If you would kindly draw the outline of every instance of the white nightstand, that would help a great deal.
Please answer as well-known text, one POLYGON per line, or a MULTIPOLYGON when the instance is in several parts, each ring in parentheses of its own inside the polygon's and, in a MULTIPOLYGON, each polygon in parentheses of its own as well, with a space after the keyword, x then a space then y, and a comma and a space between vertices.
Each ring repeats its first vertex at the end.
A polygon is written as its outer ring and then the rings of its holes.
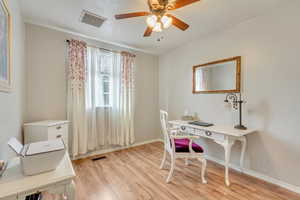
POLYGON ((68 146, 68 133, 69 121, 68 121, 67 121, 45 120, 47 121, 42 121, 24 124, 24 143, 26 144, 41 141, 50 140, 60 138, 62 138, 67 148, 68 146))

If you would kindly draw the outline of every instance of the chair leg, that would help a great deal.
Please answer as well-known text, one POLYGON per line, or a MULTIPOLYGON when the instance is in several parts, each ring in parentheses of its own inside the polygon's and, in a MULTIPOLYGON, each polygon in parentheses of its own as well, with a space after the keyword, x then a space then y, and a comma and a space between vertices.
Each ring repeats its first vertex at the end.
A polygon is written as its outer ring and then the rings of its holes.
POLYGON ((187 158, 185 158, 185 165, 188 166, 189 164, 189 159, 187 158))
POLYGON ((207 180, 205 179, 205 175, 207 162, 205 158, 200 159, 198 160, 202 163, 201 176, 202 182, 203 184, 207 184, 207 180))
POLYGON ((175 158, 172 154, 171 157, 171 166, 168 177, 167 176, 167 181, 165 182, 169 183, 173 174, 175 166, 175 158))
POLYGON ((168 151, 164 150, 163 157, 160 167, 160 169, 163 169, 164 165, 166 160, 167 152, 168 151))

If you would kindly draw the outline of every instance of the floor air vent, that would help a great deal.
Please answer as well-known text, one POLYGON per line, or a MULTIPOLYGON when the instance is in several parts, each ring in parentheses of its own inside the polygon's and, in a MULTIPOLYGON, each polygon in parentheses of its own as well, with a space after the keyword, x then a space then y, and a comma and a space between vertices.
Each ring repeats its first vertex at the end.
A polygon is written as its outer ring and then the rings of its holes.
POLYGON ((81 16, 80 20, 81 22, 98 28, 101 27, 101 26, 106 19, 106 18, 103 17, 90 12, 85 10, 83 10, 81 16))
POLYGON ((106 156, 99 156, 101 157, 96 157, 91 159, 92 161, 96 161, 104 159, 106 159, 106 156))

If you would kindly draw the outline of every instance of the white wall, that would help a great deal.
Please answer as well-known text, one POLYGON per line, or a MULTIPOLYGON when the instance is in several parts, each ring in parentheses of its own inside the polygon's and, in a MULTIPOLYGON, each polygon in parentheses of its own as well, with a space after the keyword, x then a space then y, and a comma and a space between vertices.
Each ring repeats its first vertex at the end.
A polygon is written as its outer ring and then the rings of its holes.
MULTIPOLYGON (((242 56, 242 90, 247 102, 244 114, 245 122, 248 126, 260 130, 256 133, 248 136, 249 143, 246 155, 246 167, 250 169, 293 185, 300 186, 300 175, 299 171, 300 161, 300 134, 299 130, 300 120, 300 92, 299 88, 300 82, 300 64, 299 60, 300 50, 300 1, 291 6, 279 9, 268 14, 240 24, 228 30, 214 34, 182 46, 159 58, 159 82, 159 99, 160 107, 166 109, 170 114, 171 118, 176 119, 180 117, 186 108, 199 113, 200 118, 205 121, 220 124, 232 124, 237 123, 233 116, 239 113, 232 113, 229 108, 224 105, 225 94, 192 94, 192 66, 212 61, 235 56, 242 56)), ((221 147, 207 140, 201 140, 200 142, 205 148, 207 154, 223 160, 223 151, 221 147)), ((234 147, 232 162, 237 165, 239 156, 237 149, 241 148, 239 144, 234 147)))
POLYGON ((0 92, 0 159, 7 159, 15 154, 7 147, 7 142, 10 137, 16 137, 21 140, 21 133, 24 114, 26 104, 25 103, 26 98, 25 96, 26 92, 25 83, 25 71, 24 48, 25 28, 20 11, 19 2, 18 0, 8 0, 8 6, 12 17, 13 39, 13 50, 12 54, 13 58, 12 62, 13 72, 13 84, 14 90, 10 93, 4 93, 0 92))
MULTIPOLYGON (((90 44, 105 48, 119 50, 127 50, 122 48, 99 42, 82 38, 62 32, 34 25, 26 24, 26 47, 28 72, 27 70, 28 81, 27 88, 28 92, 27 99, 28 103, 26 121, 29 122, 38 120, 53 119, 66 119, 66 96, 67 92, 66 85, 66 75, 65 71, 66 63, 66 44, 65 40, 73 38, 87 41, 90 44)), ((159 138, 158 97, 158 57, 138 52, 132 52, 137 55, 136 60, 136 104, 135 123, 136 143, 159 138)))

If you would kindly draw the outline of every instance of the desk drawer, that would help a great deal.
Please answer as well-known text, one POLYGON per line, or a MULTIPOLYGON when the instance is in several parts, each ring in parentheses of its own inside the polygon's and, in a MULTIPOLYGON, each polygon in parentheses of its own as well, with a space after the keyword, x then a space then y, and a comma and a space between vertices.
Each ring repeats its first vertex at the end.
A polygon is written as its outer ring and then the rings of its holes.
POLYGON ((180 128, 182 132, 184 132, 190 134, 194 134, 195 133, 195 129, 193 128, 188 127, 184 126, 181 126, 180 128))
POLYGON ((224 140, 225 138, 223 134, 215 133, 216 132, 207 131, 198 129, 195 131, 195 135, 200 135, 198 136, 209 138, 215 140, 224 140))

